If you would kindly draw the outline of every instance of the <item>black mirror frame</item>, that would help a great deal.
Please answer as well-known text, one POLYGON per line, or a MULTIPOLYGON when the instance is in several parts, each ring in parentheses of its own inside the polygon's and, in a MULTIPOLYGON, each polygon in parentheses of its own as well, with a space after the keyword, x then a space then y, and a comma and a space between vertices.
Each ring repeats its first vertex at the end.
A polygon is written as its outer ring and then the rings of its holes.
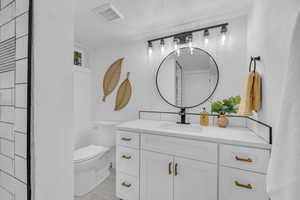
MULTIPOLYGON (((161 93, 158 86, 158 74, 161 67, 164 62, 169 56, 175 52, 177 51, 175 50, 171 52, 163 59, 158 68, 156 74, 156 87, 159 94, 162 99, 168 104, 174 107, 182 109, 188 109, 197 107, 203 104, 209 100, 215 92, 218 86, 219 82, 219 69, 218 65, 212 55, 206 51, 200 48, 194 47, 193 48, 201 51, 208 55, 213 61, 214 62, 217 69, 217 79, 216 84, 213 90, 209 96, 201 102, 200 103, 193 106, 191 106, 183 107, 175 105, 166 100, 161 93)), ((185 49, 190 47, 183 47, 179 49, 185 49)))

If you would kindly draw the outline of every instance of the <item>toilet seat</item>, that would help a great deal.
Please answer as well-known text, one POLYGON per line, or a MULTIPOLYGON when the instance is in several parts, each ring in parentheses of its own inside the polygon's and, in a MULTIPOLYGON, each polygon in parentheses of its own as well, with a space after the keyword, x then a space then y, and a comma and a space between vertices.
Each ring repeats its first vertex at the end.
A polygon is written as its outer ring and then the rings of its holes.
POLYGON ((77 150, 76 149, 73 155, 73 163, 77 163, 87 161, 92 159, 96 157, 100 157, 108 151, 109 149, 106 147, 94 145, 91 145, 84 147, 77 150))

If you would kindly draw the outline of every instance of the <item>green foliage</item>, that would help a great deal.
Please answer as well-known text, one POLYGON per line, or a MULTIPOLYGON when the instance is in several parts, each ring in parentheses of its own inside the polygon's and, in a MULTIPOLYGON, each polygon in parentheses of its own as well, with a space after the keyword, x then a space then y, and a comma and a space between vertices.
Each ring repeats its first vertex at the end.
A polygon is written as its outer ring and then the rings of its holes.
POLYGON ((237 113, 238 109, 237 105, 240 104, 241 98, 240 96, 236 96, 234 97, 230 97, 221 101, 217 101, 212 103, 211 106, 211 112, 215 112, 220 114, 223 113, 237 113))

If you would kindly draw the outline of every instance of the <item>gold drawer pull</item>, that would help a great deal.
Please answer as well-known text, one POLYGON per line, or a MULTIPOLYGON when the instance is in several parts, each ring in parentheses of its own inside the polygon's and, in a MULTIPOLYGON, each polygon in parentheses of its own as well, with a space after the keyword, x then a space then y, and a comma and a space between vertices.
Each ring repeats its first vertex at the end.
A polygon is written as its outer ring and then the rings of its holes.
POLYGON ((122 155, 122 159, 123 158, 128 160, 131 159, 131 156, 122 155))
POLYGON ((173 174, 172 173, 172 162, 169 162, 168 169, 169 175, 173 174))
POLYGON ((122 137, 121 140, 128 142, 131 141, 131 138, 122 137))
POLYGON ((235 156, 235 158, 237 161, 248 162, 250 163, 254 161, 250 158, 245 159, 247 158, 241 158, 237 156, 235 156))
POLYGON ((175 176, 179 175, 178 174, 178 163, 176 163, 174 169, 175 167, 175 176))
POLYGON ((247 188, 245 189, 250 189, 251 190, 252 189, 252 185, 250 184, 247 185, 241 184, 237 181, 235 181, 235 185, 238 187, 247 188))
POLYGON ((123 181, 122 186, 129 188, 130 186, 131 188, 131 184, 128 184, 124 182, 123 181))

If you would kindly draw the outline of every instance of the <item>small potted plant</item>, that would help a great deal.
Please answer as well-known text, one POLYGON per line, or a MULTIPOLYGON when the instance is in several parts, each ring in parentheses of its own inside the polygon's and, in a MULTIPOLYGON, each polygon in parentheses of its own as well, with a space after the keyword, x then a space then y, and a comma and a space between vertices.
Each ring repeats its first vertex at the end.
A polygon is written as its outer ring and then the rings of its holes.
POLYGON ((240 96, 236 96, 234 97, 230 97, 226 99, 224 99, 220 101, 213 102, 211 105, 211 112, 213 113, 217 113, 219 114, 217 123, 219 127, 225 128, 227 127, 229 123, 229 119, 226 116, 226 114, 235 113, 237 113, 238 109, 238 105, 239 105, 241 100, 240 96))

